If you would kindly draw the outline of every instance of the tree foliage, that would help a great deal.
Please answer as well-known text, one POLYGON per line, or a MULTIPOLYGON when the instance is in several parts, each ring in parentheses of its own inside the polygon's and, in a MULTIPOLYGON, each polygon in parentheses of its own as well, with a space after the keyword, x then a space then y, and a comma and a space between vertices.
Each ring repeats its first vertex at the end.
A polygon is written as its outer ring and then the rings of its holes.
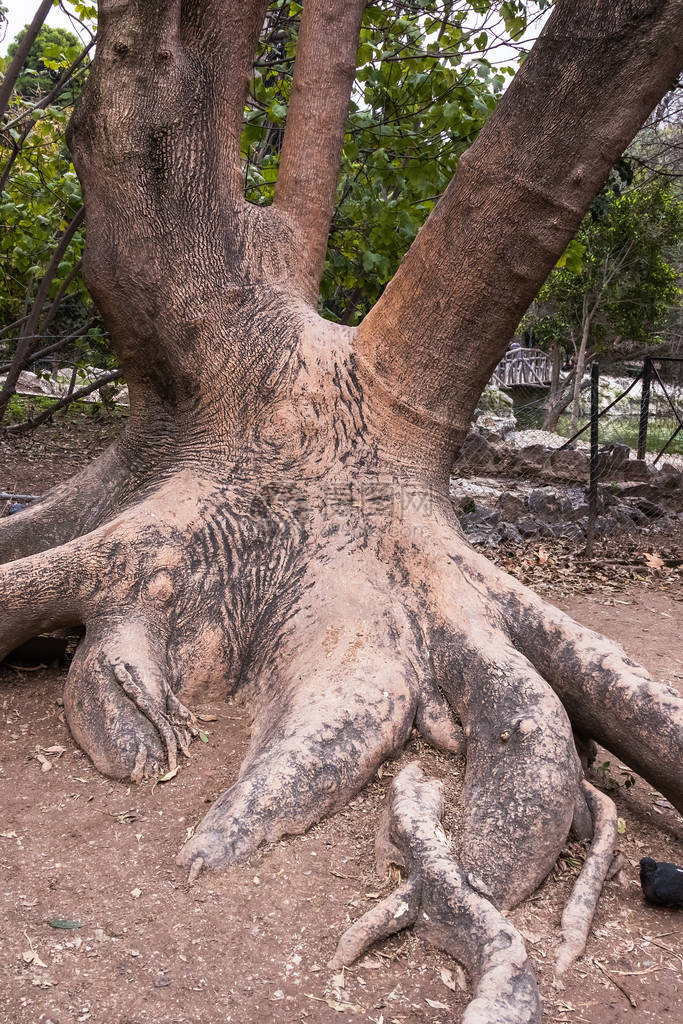
POLYGON ((683 238, 683 205, 675 184, 662 175, 652 178, 639 171, 628 183, 629 171, 622 167, 622 176, 615 175, 597 197, 564 258, 549 277, 522 326, 532 333, 534 344, 545 348, 558 341, 570 350, 578 346, 587 315, 591 312, 588 352, 612 356, 659 345, 671 310, 680 298, 680 287, 674 258, 683 238))
MULTIPOLYGON (((28 58, 15 85, 15 91, 18 97, 26 101, 34 100, 48 93, 59 78, 61 71, 75 61, 82 48, 81 42, 75 34, 63 28, 44 25, 41 29, 31 48, 28 58)), ((6 61, 10 61, 16 52, 26 29, 25 27, 8 47, 6 61)), ((77 81, 59 97, 61 103, 73 102, 74 93, 78 85, 77 81)))
MULTIPOLYGON (((329 318, 355 324, 376 300, 450 179, 461 154, 472 144, 514 71, 517 42, 547 3, 494 3, 489 0, 446 4, 432 0, 416 3, 394 1, 367 4, 357 57, 357 70, 344 143, 340 178, 321 292, 321 313, 329 318)), ((253 202, 268 203, 273 195, 291 85, 291 76, 301 5, 285 0, 274 3, 262 39, 245 120, 242 148, 247 171, 247 197, 253 202)))
MULTIPOLYGON (((58 242, 81 205, 81 190, 64 137, 73 104, 87 76, 89 57, 79 37, 65 30, 42 26, 25 66, 18 78, 0 133, 0 327, 0 363, 11 358, 50 264, 58 242)), ((37 353, 60 337, 71 335, 94 317, 95 310, 79 274, 85 230, 78 228, 52 274, 34 334, 33 353, 37 353)), ((89 330, 87 343, 68 351, 69 361, 90 360, 94 346, 100 359, 109 359, 102 329, 89 330)), ((87 5, 72 5, 74 14, 85 21, 86 28, 94 35, 93 8, 87 5)), ((23 29, 10 45, 3 65, 7 68, 23 35, 23 29)))

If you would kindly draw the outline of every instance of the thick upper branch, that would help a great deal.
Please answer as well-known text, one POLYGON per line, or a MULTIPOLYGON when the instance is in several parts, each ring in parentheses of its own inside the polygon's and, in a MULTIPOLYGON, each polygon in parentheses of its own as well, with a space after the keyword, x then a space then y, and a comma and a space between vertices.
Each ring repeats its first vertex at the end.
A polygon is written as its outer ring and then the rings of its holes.
POLYGON ((306 292, 315 297, 323 267, 328 234, 333 210, 350 95, 356 68, 356 54, 365 0, 347 0, 343 3, 331 3, 327 0, 305 0, 286 128, 274 203, 294 221, 301 234, 304 249, 297 256, 297 270, 306 292))
POLYGON ((447 191, 418 236, 391 283, 359 329, 359 356, 401 403, 464 430, 478 397, 523 313, 576 230, 585 211, 611 167, 662 95, 670 88, 680 68, 683 33, 683 0, 559 0, 540 38, 474 145, 463 157, 447 191))

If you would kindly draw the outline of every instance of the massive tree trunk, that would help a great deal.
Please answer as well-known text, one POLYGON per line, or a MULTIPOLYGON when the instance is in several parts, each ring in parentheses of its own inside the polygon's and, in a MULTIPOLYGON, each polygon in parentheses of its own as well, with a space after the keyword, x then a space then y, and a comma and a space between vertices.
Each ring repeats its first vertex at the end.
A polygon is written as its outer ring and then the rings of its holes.
MULTIPOLYGON (((590 821, 573 730, 607 746, 683 809, 683 702, 605 639, 573 622, 474 552, 461 535, 448 495, 449 469, 481 392, 524 310, 566 245, 615 159, 679 71, 683 10, 681 0, 560 0, 542 35, 377 304, 357 329, 325 322, 315 308, 333 202, 363 3, 306 0, 277 191, 270 209, 245 203, 238 144, 244 98, 266 2, 102 0, 96 61, 71 127, 71 145, 84 189, 87 221, 86 278, 114 340, 131 394, 130 421, 120 441, 75 481, 59 487, 36 506, 0 524, 1 652, 42 630, 82 623, 87 630, 70 668, 64 699, 69 728, 101 771, 137 781, 175 763, 196 729, 189 706, 211 694, 239 693, 253 714, 252 745, 234 785, 215 803, 179 855, 192 874, 246 857, 262 842, 300 831, 346 802, 407 739, 413 726, 438 747, 466 754, 464 874, 430 874, 430 907, 456 883, 504 909, 521 900, 548 874, 572 826, 590 821)), ((463 918, 472 929, 471 970, 496 989, 482 916, 462 891, 463 918)), ((539 1012, 531 975, 520 967, 518 1016, 471 1016, 472 1020, 536 1020, 539 1012)), ((411 848, 410 860, 425 886, 427 848, 411 848)))

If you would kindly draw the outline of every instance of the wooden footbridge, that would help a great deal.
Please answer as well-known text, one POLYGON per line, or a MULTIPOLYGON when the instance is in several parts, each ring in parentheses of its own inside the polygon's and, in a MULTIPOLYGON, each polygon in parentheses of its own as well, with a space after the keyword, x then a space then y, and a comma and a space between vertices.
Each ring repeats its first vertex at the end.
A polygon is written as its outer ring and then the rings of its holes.
POLYGON ((520 388, 548 388, 551 382, 552 362, 548 354, 539 349, 519 347, 509 350, 497 366, 490 381, 502 389, 509 390, 520 388))

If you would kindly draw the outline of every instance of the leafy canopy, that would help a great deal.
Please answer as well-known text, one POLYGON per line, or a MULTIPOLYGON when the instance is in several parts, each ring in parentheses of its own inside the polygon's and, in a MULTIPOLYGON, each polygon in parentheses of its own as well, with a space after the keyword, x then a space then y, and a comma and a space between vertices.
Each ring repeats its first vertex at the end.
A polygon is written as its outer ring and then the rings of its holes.
POLYGON ((523 329, 532 331, 534 344, 543 347, 559 342, 570 348, 578 344, 586 312, 596 307, 590 326, 589 348, 593 352, 611 355, 632 349, 659 345, 672 308, 679 302, 681 293, 676 265, 677 254, 683 241, 683 203, 676 183, 664 177, 651 177, 643 172, 632 173, 628 166, 621 165, 619 178, 614 174, 592 205, 565 257, 550 275, 523 324, 523 329))

